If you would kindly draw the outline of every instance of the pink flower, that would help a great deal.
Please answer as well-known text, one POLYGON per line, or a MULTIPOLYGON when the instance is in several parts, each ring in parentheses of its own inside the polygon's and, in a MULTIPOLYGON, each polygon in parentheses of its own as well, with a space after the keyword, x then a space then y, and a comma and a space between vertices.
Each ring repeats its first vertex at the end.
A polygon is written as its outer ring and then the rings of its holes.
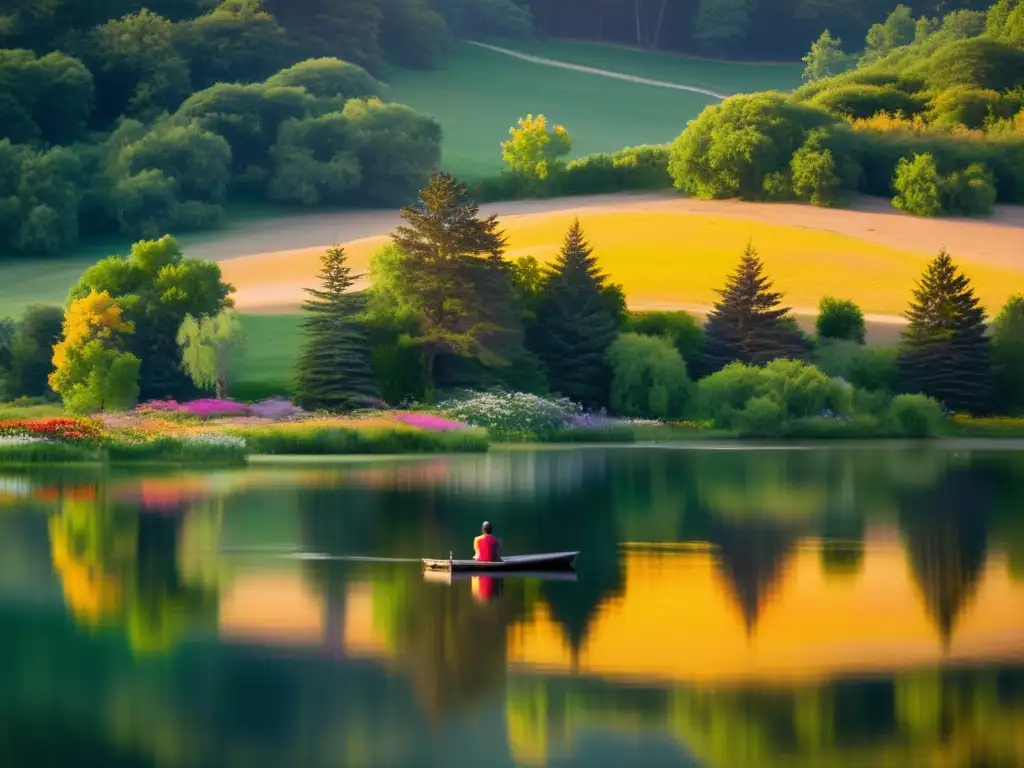
POLYGON ((427 430, 440 431, 463 429, 467 428, 466 424, 429 414, 417 413, 401 413, 394 416, 395 419, 407 425, 427 430))

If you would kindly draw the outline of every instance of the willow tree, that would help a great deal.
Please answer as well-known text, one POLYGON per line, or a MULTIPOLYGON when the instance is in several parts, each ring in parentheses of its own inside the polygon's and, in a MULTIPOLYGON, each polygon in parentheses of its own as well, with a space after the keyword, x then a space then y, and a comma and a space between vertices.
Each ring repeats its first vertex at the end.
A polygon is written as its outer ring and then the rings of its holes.
POLYGON ((177 335, 183 367, 195 385, 201 389, 214 389, 218 398, 224 397, 228 389, 230 370, 239 350, 245 342, 245 333, 235 310, 226 309, 215 315, 196 318, 189 314, 184 318, 177 335))

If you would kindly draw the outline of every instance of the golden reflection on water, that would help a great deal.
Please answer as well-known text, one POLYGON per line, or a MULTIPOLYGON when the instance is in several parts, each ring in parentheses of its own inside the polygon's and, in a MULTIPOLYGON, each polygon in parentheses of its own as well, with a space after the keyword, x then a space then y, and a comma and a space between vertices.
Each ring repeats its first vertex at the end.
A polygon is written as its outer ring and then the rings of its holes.
MULTIPOLYGON (((564 631, 541 599, 527 616, 508 627, 508 664, 622 680, 666 683, 800 682, 952 661, 1017 659, 1024 657, 1024 583, 1011 581, 1003 554, 990 551, 973 593, 960 612, 947 646, 926 604, 903 545, 880 530, 870 531, 860 570, 836 576, 823 569, 817 541, 806 541, 787 556, 774 583, 766 585, 751 625, 734 581, 728 577, 715 550, 651 551, 631 547, 624 550, 625 588, 621 595, 604 600, 574 655, 564 631)), ((220 632, 223 636, 300 644, 320 642, 326 607, 297 570, 239 572, 220 594, 220 632)), ((393 652, 374 617, 373 597, 387 584, 377 581, 349 581, 345 601, 346 642, 385 656, 393 652)), ((477 599, 487 598, 481 585, 471 585, 477 599)))

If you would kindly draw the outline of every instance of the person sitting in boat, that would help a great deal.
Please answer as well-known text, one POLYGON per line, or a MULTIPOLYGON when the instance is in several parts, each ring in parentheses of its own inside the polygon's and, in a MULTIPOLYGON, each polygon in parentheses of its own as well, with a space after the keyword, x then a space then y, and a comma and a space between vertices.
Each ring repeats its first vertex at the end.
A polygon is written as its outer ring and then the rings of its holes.
POLYGON ((474 538, 474 559, 483 562, 501 562, 501 544, 500 540, 492 534, 492 527, 490 522, 484 522, 482 526, 483 534, 474 538))

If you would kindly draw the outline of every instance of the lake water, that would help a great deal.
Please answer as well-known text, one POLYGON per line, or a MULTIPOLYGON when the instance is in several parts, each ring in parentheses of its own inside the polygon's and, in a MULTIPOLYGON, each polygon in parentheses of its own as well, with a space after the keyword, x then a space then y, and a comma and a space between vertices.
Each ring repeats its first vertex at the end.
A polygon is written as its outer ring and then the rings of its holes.
POLYGON ((173 472, 0 471, 0 766, 259 766, 700 766, 734 768, 745 766, 1024 766, 1024 454, 863 445, 857 449, 706 450, 629 447, 501 451, 482 456, 430 457, 173 472), (492 520, 508 554, 580 549, 577 581, 497 580, 424 581, 418 557, 471 556, 471 542, 483 519, 492 520))

